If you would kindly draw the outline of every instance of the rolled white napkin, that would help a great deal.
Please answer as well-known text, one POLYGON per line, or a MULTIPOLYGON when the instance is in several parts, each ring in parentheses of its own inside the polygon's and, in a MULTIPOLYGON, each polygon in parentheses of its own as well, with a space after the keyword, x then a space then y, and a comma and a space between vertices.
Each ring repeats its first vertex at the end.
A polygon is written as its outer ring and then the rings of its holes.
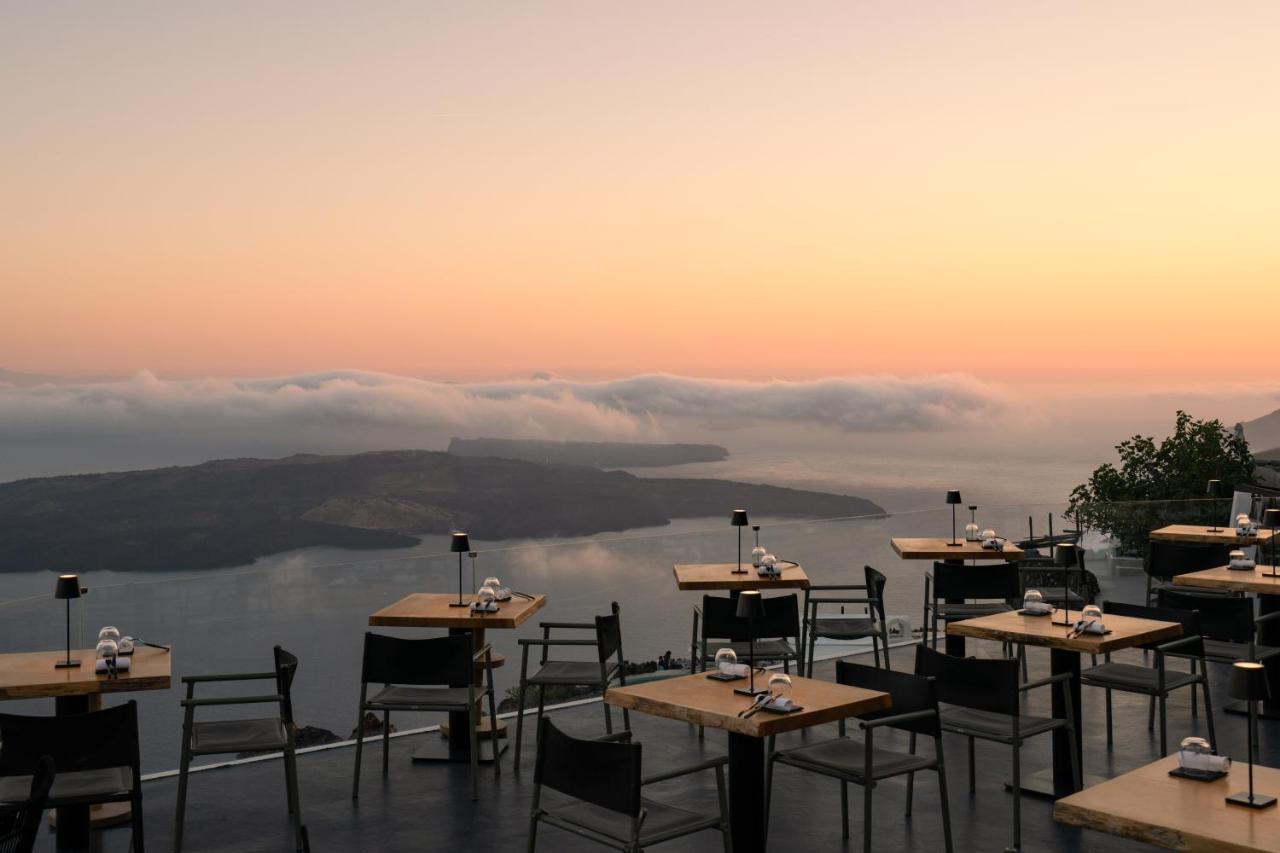
POLYGON ((1236 569, 1252 569, 1256 567, 1256 564, 1254 560, 1247 557, 1234 557, 1229 562, 1229 568, 1236 569))
POLYGON ((1251 524, 1237 526, 1236 531, 1237 536, 1244 537, 1249 537, 1256 536, 1258 532, 1258 528, 1256 524, 1250 523, 1251 524))
POLYGON ((1097 621, 1087 622, 1083 620, 1077 620, 1073 626, 1082 633, 1103 635, 1106 631, 1105 625, 1101 622, 1097 621))
POLYGON ((725 664, 723 663, 719 665, 719 671, 724 674, 745 677, 749 675, 750 670, 748 664, 725 664))
POLYGON ((495 601, 503 601, 510 600, 512 597, 511 589, 504 587, 495 590, 495 601))
POLYGON ((1024 602, 1024 610, 1030 613, 1041 614, 1051 613, 1054 609, 1052 605, 1044 601, 1032 602, 1024 602))
POLYGON ((1230 769, 1231 761, 1228 756, 1210 754, 1197 751, 1184 749, 1179 751, 1179 761, 1181 768, 1214 772, 1226 772, 1230 769))
POLYGON ((765 706, 775 711, 789 712, 794 706, 793 700, 787 697, 771 697, 765 706))
POLYGON ((1005 540, 1001 538, 997 537, 996 538, 984 539, 983 538, 981 548, 989 550, 1003 550, 1005 540))
MULTIPOLYGON (((130 670, 131 659, 127 657, 116 657, 116 672, 126 672, 130 670)), ((95 673, 100 674, 106 674, 108 671, 108 661, 105 659, 97 659, 95 666, 95 673)))
POLYGON ((762 566, 758 567, 757 572, 760 577, 776 577, 782 575, 781 567, 774 565, 776 566, 770 567, 762 566))
POLYGON ((499 608, 496 601, 489 602, 488 604, 483 604, 477 601, 478 602, 472 602, 470 608, 472 612, 498 612, 499 608))

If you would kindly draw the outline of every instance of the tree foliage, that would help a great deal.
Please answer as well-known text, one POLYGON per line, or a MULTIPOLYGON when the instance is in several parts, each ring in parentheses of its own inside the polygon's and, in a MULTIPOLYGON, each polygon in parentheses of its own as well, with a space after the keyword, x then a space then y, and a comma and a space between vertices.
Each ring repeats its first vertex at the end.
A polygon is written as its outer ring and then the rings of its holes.
POLYGON ((1229 495, 1235 485, 1252 483, 1256 464, 1244 438, 1234 434, 1218 420, 1198 420, 1179 409, 1173 433, 1158 443, 1153 437, 1136 435, 1116 445, 1120 465, 1105 463, 1094 470, 1087 483, 1078 486, 1071 492, 1069 513, 1083 524, 1110 534, 1123 551, 1136 552, 1144 547, 1150 530, 1171 523, 1225 523, 1227 519, 1214 516, 1214 502, 1206 498, 1206 483, 1211 479, 1221 480, 1224 495, 1229 495))

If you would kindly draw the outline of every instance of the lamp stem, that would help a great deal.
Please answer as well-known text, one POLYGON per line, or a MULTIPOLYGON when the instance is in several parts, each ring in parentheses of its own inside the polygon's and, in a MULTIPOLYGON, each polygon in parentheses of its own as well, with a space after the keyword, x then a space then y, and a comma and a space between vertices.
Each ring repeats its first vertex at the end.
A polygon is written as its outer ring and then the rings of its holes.
POLYGON ((462 592, 463 564, 462 566, 462 553, 458 552, 458 603, 460 607, 463 603, 462 592))
POLYGON ((71 639, 70 624, 70 600, 69 597, 66 601, 66 647, 67 651, 66 656, 66 661, 69 666, 71 661, 70 654, 71 639))
POLYGON ((1254 749, 1254 742, 1256 727, 1256 703, 1250 700, 1249 705, 1249 798, 1251 805, 1254 801, 1253 767, 1254 749))
POLYGON ((952 508, 952 520, 953 534, 952 543, 953 545, 957 544, 956 535, 956 513, 955 506, 953 503, 952 508))
POLYGON ((749 688, 753 696, 755 695, 754 684, 754 673, 755 669, 754 652, 754 616, 749 621, 749 655, 750 659, 749 666, 749 673, 750 679, 749 684, 749 688))

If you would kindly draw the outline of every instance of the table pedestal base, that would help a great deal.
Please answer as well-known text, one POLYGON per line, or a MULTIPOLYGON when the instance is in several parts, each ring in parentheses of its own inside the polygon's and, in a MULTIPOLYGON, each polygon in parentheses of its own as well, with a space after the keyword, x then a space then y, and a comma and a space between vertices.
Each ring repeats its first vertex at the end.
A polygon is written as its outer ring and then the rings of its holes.
MULTIPOLYGON (((104 829, 127 824, 132 821, 132 812, 130 803, 104 803, 90 806, 89 825, 92 830, 104 829)), ((55 810, 48 815, 49 826, 56 828, 58 823, 57 818, 57 811, 55 810)))
POLYGON ((728 736, 729 774, 729 804, 732 846, 735 853, 762 853, 766 848, 766 827, 764 809, 765 752, 763 739, 730 732, 728 736))

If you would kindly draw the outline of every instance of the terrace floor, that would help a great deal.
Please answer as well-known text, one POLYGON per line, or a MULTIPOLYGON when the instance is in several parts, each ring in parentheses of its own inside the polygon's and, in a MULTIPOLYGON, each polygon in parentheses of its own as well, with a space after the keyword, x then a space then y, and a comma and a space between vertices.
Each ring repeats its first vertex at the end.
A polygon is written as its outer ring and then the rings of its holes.
MULTIPOLYGON (((503 756, 501 777, 494 778, 492 766, 480 766, 480 801, 470 801, 467 765, 412 764, 408 756, 417 743, 440 735, 429 733, 392 738, 389 777, 380 776, 381 742, 366 743, 359 804, 350 797, 354 752, 349 746, 323 749, 299 755, 302 813, 314 851, 507 851, 524 849, 533 776, 531 738, 525 738, 522 772, 513 773, 511 749, 503 756)), ((286 851, 292 849, 281 761, 272 759, 194 773, 189 784, 186 851, 286 851)), ((861 790, 850 786, 851 840, 840 838, 839 785, 835 781, 780 767, 775 777, 770 833, 773 849, 816 851, 861 849, 861 790)), ((948 735, 945 742, 956 851, 999 851, 1011 842, 1012 796, 1004 787, 1010 765, 1008 747, 978 743, 977 793, 967 793, 965 739, 948 735)), ((1109 753, 1105 741, 1103 692, 1084 688, 1085 773, 1114 775, 1158 758, 1158 734, 1147 730, 1147 704, 1144 698, 1115 693, 1116 743, 1109 753)), ((882 782, 874 792, 874 850, 926 853, 943 849, 937 785, 932 774, 923 774, 916 785, 914 815, 904 819, 905 778, 882 782)), ((710 729, 701 741, 692 726, 633 713, 635 738, 644 744, 645 775, 725 751, 725 735, 710 729)), ((1150 848, 1101 834, 1061 826, 1053 822, 1049 800, 1023 797, 1024 851, 1132 851, 1150 848)), ((176 777, 149 780, 144 787, 147 841, 153 851, 171 851, 176 777)), ((651 788, 650 797, 715 808, 714 775, 706 773, 651 788)), ((1186 689, 1169 700, 1170 747, 1189 734, 1207 736, 1203 709, 1193 718, 1186 689)), ((599 702, 553 711, 555 722, 570 733, 591 736, 604 730, 599 702)), ((1237 756, 1244 752, 1245 718, 1220 711, 1216 718, 1222 751, 1237 756)), ((540 848, 549 852, 605 849, 556 829, 544 826, 539 832, 540 848)), ((1024 773, 1050 766, 1050 738, 1042 735, 1024 746, 1024 773)), ((720 836, 710 831, 661 846, 670 851, 720 850, 720 836)), ((1280 766, 1280 729, 1261 721, 1262 764, 1280 766)), ((125 851, 129 830, 115 829, 93 834, 99 850, 125 851)), ((1104 580, 1104 593, 1137 602, 1132 579, 1122 582, 1104 580)), ((1032 678, 1048 674, 1048 652, 1028 649, 1032 678)), ((1048 713, 1049 693, 1041 689, 1027 703, 1031 712, 1048 713)), ((900 647, 892 657, 895 669, 911 667, 911 647, 900 647)), ((1226 696, 1226 669, 1213 667, 1215 696, 1226 696)), ((969 654, 997 654, 997 644, 970 640, 969 654)), ((42 834, 36 850, 53 851, 52 832, 42 834)), ((833 725, 810 730, 809 738, 832 736, 833 725)), ((814 674, 833 678, 833 664, 824 661, 814 674)), ((778 738, 780 748, 804 737, 797 734, 778 738)), ((422 725, 435 721, 419 714, 422 725)))

